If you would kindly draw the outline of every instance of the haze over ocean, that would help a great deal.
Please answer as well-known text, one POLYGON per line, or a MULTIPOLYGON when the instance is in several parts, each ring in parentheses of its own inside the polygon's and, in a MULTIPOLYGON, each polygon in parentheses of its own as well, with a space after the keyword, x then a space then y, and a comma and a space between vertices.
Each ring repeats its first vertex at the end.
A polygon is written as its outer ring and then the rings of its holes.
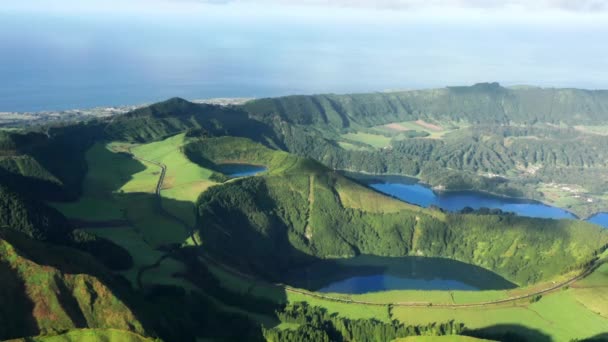
POLYGON ((74 6, 65 0, 53 2, 28 0, 3 6, 0 11, 0 111, 38 111, 153 102, 175 96, 191 99, 215 97, 258 97, 327 92, 342 93, 437 87, 497 81, 505 85, 529 84, 561 87, 608 88, 608 47, 605 43, 608 32, 608 16, 605 9, 533 8, 454 8, 450 13, 430 7, 402 6, 388 5, 373 9, 350 6, 348 0, 334 7, 320 0, 301 7, 286 6, 282 1, 242 1, 212 4, 193 1, 156 0, 164 6, 149 6, 138 0, 125 5, 115 1, 93 1, 74 6))

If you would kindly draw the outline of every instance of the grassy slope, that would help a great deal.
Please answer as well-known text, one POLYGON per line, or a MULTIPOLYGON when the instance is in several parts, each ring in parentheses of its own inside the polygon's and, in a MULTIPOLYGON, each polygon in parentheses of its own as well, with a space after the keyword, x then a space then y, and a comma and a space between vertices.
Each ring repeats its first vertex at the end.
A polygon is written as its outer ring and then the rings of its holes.
POLYGON ((75 329, 67 332, 56 335, 48 336, 37 336, 10 340, 6 342, 94 342, 105 341, 109 342, 113 341, 130 342, 147 342, 160 341, 157 339, 153 339, 142 336, 138 334, 127 331, 115 329, 75 329))
POLYGON ((4 322, 11 321, 10 317, 19 313, 21 320, 12 322, 25 326, 3 325, 0 329, 0 338, 16 337, 25 335, 50 334, 79 327, 102 328, 114 328, 144 334, 144 328, 137 318, 121 299, 116 296, 103 280, 91 274, 97 273, 108 278, 105 269, 90 257, 74 250, 48 245, 28 239, 21 235, 4 230, 0 232, 0 271, 3 275, 3 285, 0 291, 0 314, 4 322))
POLYGON ((164 203, 168 204, 165 208, 178 217, 185 218, 190 225, 194 225, 194 204, 199 194, 216 183, 208 179, 214 171, 199 166, 188 160, 182 151, 182 147, 187 143, 187 139, 183 134, 179 134, 161 141, 140 145, 132 149, 133 154, 144 159, 149 160, 163 164, 167 166, 167 173, 164 180, 161 195, 167 198, 177 200, 164 203))
MULTIPOLYGON (((67 217, 102 222, 109 220, 127 220, 130 226, 86 229, 99 236, 106 238, 129 251, 133 258, 134 264, 132 268, 121 273, 136 286, 137 275, 140 268, 153 264, 163 255, 156 247, 170 243, 182 243, 187 237, 187 232, 181 224, 160 214, 157 209, 157 202, 154 193, 161 170, 154 164, 133 160, 129 155, 115 151, 125 151, 129 145, 116 143, 106 144, 97 143, 87 153, 88 171, 83 184, 84 194, 78 201, 69 203, 54 203, 67 217)), ((153 271, 158 274, 144 277, 144 284, 172 284, 188 288, 191 284, 170 275, 184 267, 167 261, 153 271)), ((153 159, 152 157, 142 154, 147 159, 153 159)))

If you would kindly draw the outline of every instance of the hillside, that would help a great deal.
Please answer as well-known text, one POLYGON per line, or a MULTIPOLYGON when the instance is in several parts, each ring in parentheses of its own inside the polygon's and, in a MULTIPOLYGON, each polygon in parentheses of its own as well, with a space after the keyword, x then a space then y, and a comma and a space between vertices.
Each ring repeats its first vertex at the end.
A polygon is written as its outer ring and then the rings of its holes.
POLYGON ((13 339, 6 342, 85 342, 108 341, 135 342, 154 342, 160 340, 145 337, 129 331, 113 329, 75 329, 67 332, 55 335, 43 336, 45 335, 25 338, 13 339))
MULTIPOLYGON (((38 340, 121 339, 143 340, 155 334, 168 341, 229 340, 245 336, 248 340, 301 338, 334 336, 333 324, 342 336, 357 336, 371 341, 377 332, 385 337, 463 332, 453 309, 440 310, 441 305, 455 305, 508 298, 573 277, 586 267, 608 244, 608 231, 580 221, 536 219, 487 213, 453 214, 414 206, 381 194, 341 175, 335 168, 414 174, 455 188, 486 187, 526 196, 538 190, 527 186, 541 179, 548 183, 553 178, 582 183, 600 194, 603 188, 606 136, 570 127, 465 124, 390 115, 383 119, 380 105, 344 117, 326 113, 327 121, 304 112, 296 119, 300 105, 293 99, 284 103, 285 117, 255 113, 247 106, 227 107, 194 104, 180 99, 171 99, 121 116, 60 127, 43 127, 30 132, 7 131, 0 135, 0 273, 13 284, 0 293, 3 308, 24 307, 23 313, 0 309, 0 321, 15 314, 22 318, 1 332, 0 338, 35 336, 38 340), (386 257, 398 264, 402 257, 444 257, 484 268, 511 287, 488 291, 393 291, 340 297, 372 304, 351 304, 318 298, 306 291, 270 284, 287 281, 286 273, 314 263, 338 264, 340 259, 369 254, 386 257), (419 301, 440 305, 436 312, 424 307, 415 308, 432 316, 410 317, 407 305, 394 310, 387 303, 419 301), (234 176, 226 165, 237 164, 256 165, 259 175, 234 176), (296 311, 302 317, 285 314, 303 300, 317 308, 296 311), (517 178, 541 163, 545 165, 519 184, 517 178), (297 323, 320 316, 320 326, 297 323), (483 173, 506 173, 505 178, 487 178, 483 173)), ((583 313, 594 334, 600 332, 603 321, 585 307, 601 308, 602 298, 592 304, 586 296, 576 314, 583 313)), ((509 318, 499 317, 487 322, 464 316, 478 334, 509 331, 510 327, 492 327, 492 322, 505 323, 509 318)), ((485 85, 466 89, 448 89, 452 96, 477 96, 496 85, 485 85)), ((565 296, 568 305, 590 288, 578 289, 551 296, 551 306, 565 296)), ((514 303, 518 309, 527 310, 528 299, 514 303)), ((532 326, 546 330, 550 324, 534 321, 532 326)), ((542 300, 539 313, 551 317, 542 300)), ((585 336, 581 330, 559 336, 585 336)), ((496 94, 512 90, 497 87, 496 94)))
POLYGON ((137 142, 147 142, 161 139, 192 129, 197 129, 202 134, 213 136, 223 135, 244 136, 260 141, 275 143, 274 132, 258 121, 250 119, 246 112, 232 107, 226 107, 204 104, 195 104, 179 98, 174 98, 169 100, 138 109, 124 115, 113 117, 104 129, 106 139, 137 142))
POLYGON ((291 96, 250 101, 244 105, 245 109, 254 115, 267 118, 278 117, 293 124, 328 126, 336 128, 345 128, 357 125, 368 126, 419 119, 425 119, 486 124, 507 124, 511 123, 532 124, 538 121, 558 124, 562 122, 574 125, 607 123, 608 119, 608 91, 601 90, 595 91, 576 89, 534 88, 505 88, 496 83, 481 83, 468 87, 450 87, 438 89, 379 93, 339 95, 330 94, 306 96, 291 96))
POLYGON ((492 83, 463 87, 370 94, 291 96, 251 101, 241 106, 252 116, 272 126, 287 150, 298 155, 312 158, 334 169, 380 174, 398 174, 416 177, 431 185, 450 190, 481 190, 508 196, 529 198, 567 209, 584 218, 608 210, 608 191, 605 186, 608 172, 608 159, 604 152, 607 146, 608 92, 573 89, 508 88, 492 83), (559 188, 576 189, 563 192, 559 188))
POLYGON ((0 289, 0 320, 5 323, 0 326, 0 339, 5 339, 43 334, 53 334, 76 328, 111 328, 129 331, 141 334, 149 334, 142 323, 122 298, 121 298, 108 286, 114 282, 103 266, 87 255, 67 248, 48 245, 27 238, 20 234, 0 229, 0 269, 3 285, 0 289))
MULTIPOLYGON (((275 280, 290 268, 320 259, 352 257, 361 254, 392 256, 418 255, 451 258, 490 269, 510 281, 523 285, 549 279, 586 262, 608 243, 608 232, 586 223, 567 220, 558 221, 495 215, 453 215, 411 206, 377 194, 321 166, 314 168, 299 165, 313 165, 300 158, 291 157, 302 161, 298 165, 283 171, 273 172, 272 163, 265 164, 259 153, 238 153, 238 161, 268 165, 270 172, 263 176, 238 180, 210 188, 198 200, 199 228, 205 249, 218 257, 255 272, 265 274, 275 280)), ((221 154, 205 152, 200 149, 202 155, 213 161, 224 159, 221 154)), ((207 145, 222 150, 217 141, 208 141, 207 145)), ((252 145, 249 150, 266 151, 264 147, 252 145)))

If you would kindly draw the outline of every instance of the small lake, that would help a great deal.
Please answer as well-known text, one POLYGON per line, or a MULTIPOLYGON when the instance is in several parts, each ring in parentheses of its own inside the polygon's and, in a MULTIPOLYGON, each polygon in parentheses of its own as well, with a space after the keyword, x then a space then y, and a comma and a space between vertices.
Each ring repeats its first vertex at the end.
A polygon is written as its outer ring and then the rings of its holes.
POLYGON ((217 165, 219 171, 224 174, 232 178, 252 176, 267 170, 267 168, 262 166, 256 165, 236 163, 226 163, 222 164, 217 165))
POLYGON ((421 257, 383 257, 363 255, 356 258, 319 261, 311 266, 293 271, 288 276, 287 283, 294 286, 325 293, 363 294, 362 293, 396 290, 457 290, 472 291, 509 289, 517 286, 488 270, 472 265, 448 259, 421 257))
POLYGON ((498 209, 507 212, 513 212, 518 215, 531 217, 560 219, 576 219, 575 215, 563 209, 546 205, 536 201, 498 196, 476 191, 460 191, 434 192, 430 187, 420 184, 416 179, 397 176, 376 176, 358 175, 349 173, 348 176, 356 179, 379 191, 409 203, 424 207, 428 207, 433 205, 448 211, 459 211, 467 207, 475 209, 483 208, 498 209))

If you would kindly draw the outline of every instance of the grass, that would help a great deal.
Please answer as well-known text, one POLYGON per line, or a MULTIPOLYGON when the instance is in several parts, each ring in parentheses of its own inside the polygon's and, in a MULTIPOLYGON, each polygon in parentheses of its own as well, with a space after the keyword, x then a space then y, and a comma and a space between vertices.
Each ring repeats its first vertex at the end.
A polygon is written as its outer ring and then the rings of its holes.
POLYGON ((123 199, 126 206, 126 215, 128 220, 133 223, 134 227, 145 237, 146 241, 156 248, 168 244, 180 244, 188 238, 188 232, 184 226, 175 220, 162 214, 158 208, 158 202, 156 197, 143 194, 135 194, 123 199))
POLYGON ((418 121, 410 121, 398 122, 386 125, 372 127, 374 128, 371 128, 379 132, 399 135, 400 131, 405 131, 409 130, 414 131, 421 131, 430 134, 425 138, 436 139, 441 139, 445 135, 466 126, 460 125, 454 125, 453 123, 447 122, 431 123, 420 120, 418 121), (432 127, 434 126, 439 126, 436 128, 432 127))
MULTIPOLYGON (((395 306, 392 310, 392 317, 388 317, 388 307, 335 302, 298 293, 286 292, 287 300, 291 302, 305 301, 312 305, 324 307, 330 312, 354 319, 361 318, 374 318, 386 321, 393 317, 407 324, 423 324, 453 320, 464 323, 469 329, 490 329, 489 331, 498 333, 515 329, 532 340, 536 340, 540 337, 552 339, 556 341, 567 341, 574 338, 585 338, 608 332, 608 264, 605 264, 586 278, 574 284, 571 288, 544 295, 539 301, 532 304, 526 300, 506 304, 464 308, 416 307, 405 307, 395 306)), ((421 301, 466 303, 496 300, 520 293, 526 289, 511 291, 392 291, 349 296, 342 295, 356 300, 381 302, 388 299, 395 302, 402 300, 410 302, 421 301)), ((223 286, 239 292, 246 292, 252 283, 218 268, 211 267, 212 272, 219 278, 223 286)), ((264 286, 259 284, 250 292, 254 295, 262 296, 264 286)), ((279 299, 281 294, 274 288, 275 294, 279 299)), ((266 286, 267 294, 271 291, 266 286)))
MULTIPOLYGON (((188 232, 183 224, 164 214, 158 208, 159 203, 154 193, 160 174, 160 168, 155 164, 132 159, 125 151, 131 149, 141 158, 164 163, 168 166, 166 180, 174 179, 172 186, 162 191, 162 195, 167 198, 161 202, 166 210, 190 224, 194 224, 194 203, 199 193, 212 184, 207 179, 211 172, 188 161, 178 149, 185 140, 182 134, 159 142, 138 146, 120 143, 96 144, 87 153, 88 172, 84 180, 83 195, 78 201, 70 203, 55 203, 54 206, 64 213, 67 217, 84 219, 89 221, 126 220, 132 226, 94 229, 89 230, 97 235, 106 238, 127 249, 134 259, 134 267, 122 274, 135 285, 139 268, 155 263, 164 254, 156 248, 169 244, 182 244, 188 237, 188 232)), ((190 289, 191 284, 171 275, 183 270, 183 265, 171 258, 163 261, 159 267, 146 272, 143 278, 144 284, 171 284, 190 289)))
POLYGON ((343 141, 338 141, 338 145, 342 148, 346 150, 359 151, 364 151, 369 149, 369 148, 351 143, 343 141))
POLYGON ((304 301, 313 306, 318 306, 323 307, 330 313, 339 313, 340 316, 352 319, 375 319, 386 322, 390 322, 391 320, 388 313, 388 306, 373 306, 362 304, 344 303, 331 301, 319 298, 307 296, 303 294, 291 292, 287 292, 288 301, 293 303, 304 301))
POLYGON ((181 151, 181 147, 187 142, 184 134, 180 134, 160 141, 138 146, 132 149, 133 154, 141 158, 161 163, 167 166, 167 172, 163 188, 168 189, 185 185, 202 180, 207 179, 213 174, 211 170, 203 168, 189 160, 181 151))
POLYGON ((384 213, 397 212, 403 210, 412 210, 419 211, 420 207, 403 202, 381 194, 377 192, 359 185, 353 182, 347 181, 343 178, 338 178, 336 185, 336 189, 340 197, 341 202, 345 207, 364 210, 369 212, 384 213))
POLYGON ((532 340, 538 339, 539 333, 557 341, 566 341, 576 338, 585 338, 604 333, 608 330, 608 290, 608 266, 604 265, 587 278, 577 283, 569 289, 556 292, 543 296, 541 300, 532 304, 528 303, 509 304, 493 306, 464 308, 449 308, 427 307, 422 308, 396 307, 392 310, 394 317, 409 324, 425 324, 438 321, 453 320, 464 323, 470 329, 489 329, 495 332, 501 332, 499 325, 508 326, 519 326, 522 333, 532 340))
POLYGON ((115 329, 75 329, 64 333, 52 336, 40 336, 11 340, 9 342, 88 342, 111 341, 134 342, 151 342, 159 340, 147 338, 137 334, 127 331, 115 329))
POLYGON ((139 234, 133 227, 114 227, 110 228, 97 228, 87 229, 87 231, 101 237, 108 239, 118 245, 128 250, 133 259, 133 267, 129 270, 121 272, 133 285, 136 285, 137 273, 140 268, 155 263, 163 254, 145 242, 141 234, 139 234))
POLYGON ((208 180, 214 171, 199 166, 188 159, 183 153, 182 148, 188 141, 184 134, 179 134, 164 140, 143 145, 138 146, 131 149, 132 153, 140 158, 160 163, 165 165, 167 169, 161 192, 161 196, 176 201, 163 201, 163 205, 165 209, 174 215, 183 219, 191 226, 195 224, 194 209, 194 205, 199 195, 209 187, 217 183, 208 180))
POLYGON ((168 189, 161 190, 162 197, 173 200, 174 201, 163 201, 163 207, 172 214, 185 220, 189 226, 194 226, 195 222, 195 217, 194 206, 199 195, 212 186, 216 184, 214 182, 206 180, 201 180, 168 189))
POLYGON ((352 141, 366 144, 376 148, 383 148, 389 146, 392 139, 383 135, 360 132, 354 133, 349 133, 341 135, 341 138, 347 141, 352 141))
POLYGON ((187 290, 191 290, 193 291, 197 289, 194 285, 178 275, 186 272, 186 266, 177 260, 170 258, 166 258, 155 268, 144 272, 142 276, 142 282, 147 285, 164 285, 177 286, 187 290))
POLYGON ((86 156, 88 170, 83 183, 83 194, 78 201, 67 203, 52 203, 53 206, 70 218, 75 218, 87 220, 111 220, 123 218, 122 206, 116 200, 114 195, 118 193, 129 193, 138 192, 153 193, 159 176, 157 168, 134 161, 131 157, 123 153, 116 153, 112 151, 112 144, 97 143, 87 151, 86 156))

